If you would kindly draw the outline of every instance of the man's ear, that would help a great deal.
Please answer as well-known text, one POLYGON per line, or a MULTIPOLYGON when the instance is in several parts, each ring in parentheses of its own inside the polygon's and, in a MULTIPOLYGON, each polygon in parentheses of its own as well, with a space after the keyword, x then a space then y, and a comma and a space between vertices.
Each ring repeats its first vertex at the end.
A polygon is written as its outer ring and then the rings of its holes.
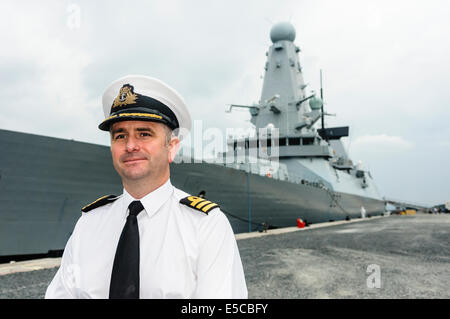
POLYGON ((174 136, 173 136, 170 141, 168 145, 168 162, 171 163, 173 162, 178 151, 180 146, 180 141, 178 137, 174 136))

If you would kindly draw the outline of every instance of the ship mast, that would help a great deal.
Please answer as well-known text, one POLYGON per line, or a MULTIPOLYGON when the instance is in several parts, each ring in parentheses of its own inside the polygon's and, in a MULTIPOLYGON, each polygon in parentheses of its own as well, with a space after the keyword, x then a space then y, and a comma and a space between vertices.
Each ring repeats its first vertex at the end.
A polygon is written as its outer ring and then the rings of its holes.
POLYGON ((320 95, 322 102, 321 110, 322 114, 321 119, 321 127, 323 131, 324 129, 324 113, 323 100, 324 102, 323 95, 322 77, 322 69, 320 69, 320 95))

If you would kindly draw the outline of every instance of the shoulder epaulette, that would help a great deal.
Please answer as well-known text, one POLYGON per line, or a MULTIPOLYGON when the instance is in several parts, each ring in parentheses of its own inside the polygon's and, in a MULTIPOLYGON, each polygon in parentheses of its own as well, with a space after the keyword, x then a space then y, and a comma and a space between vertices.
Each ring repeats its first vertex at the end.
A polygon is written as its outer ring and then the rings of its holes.
POLYGON ((180 203, 189 206, 189 207, 197 210, 207 214, 213 209, 219 207, 219 205, 217 204, 200 197, 194 196, 189 196, 180 200, 180 203))
POLYGON ((106 205, 106 204, 114 202, 117 198, 118 200, 118 196, 112 195, 106 195, 99 198, 93 202, 85 206, 80 210, 83 212, 88 212, 93 209, 106 205))

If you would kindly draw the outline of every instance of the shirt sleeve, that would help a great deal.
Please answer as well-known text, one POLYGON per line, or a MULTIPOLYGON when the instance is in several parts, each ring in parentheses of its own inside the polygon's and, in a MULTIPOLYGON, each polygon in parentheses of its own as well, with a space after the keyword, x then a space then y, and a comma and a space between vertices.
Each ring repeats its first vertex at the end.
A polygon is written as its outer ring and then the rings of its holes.
POLYGON ((50 284, 46 290, 45 299, 71 299, 75 298, 71 288, 74 286, 75 280, 74 275, 75 271, 76 271, 72 261, 72 244, 73 234, 69 239, 67 243, 62 257, 61 264, 58 270, 50 284))
POLYGON ((197 287, 193 298, 212 299, 216 298, 225 299, 247 299, 248 295, 243 268, 236 240, 232 229, 227 218, 218 208, 209 213, 209 215, 204 217, 199 229, 199 254, 197 262, 197 287))
POLYGON ((61 264, 58 270, 46 291, 45 298, 48 299, 73 299, 78 298, 82 299, 89 298, 91 297, 85 293, 80 289, 81 275, 81 270, 76 258, 78 245, 79 230, 83 223, 83 217, 81 217, 75 225, 74 230, 67 243, 64 249, 63 255, 61 260, 61 264))

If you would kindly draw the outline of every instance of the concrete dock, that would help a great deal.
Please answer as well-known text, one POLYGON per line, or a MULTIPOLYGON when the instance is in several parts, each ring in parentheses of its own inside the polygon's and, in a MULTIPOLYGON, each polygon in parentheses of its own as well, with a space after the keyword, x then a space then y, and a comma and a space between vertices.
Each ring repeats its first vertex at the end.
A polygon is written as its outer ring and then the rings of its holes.
MULTIPOLYGON (((264 233, 236 234, 248 286, 249 298, 396 298, 450 298, 450 214, 430 215, 420 214, 412 216, 396 216, 362 219, 312 225, 303 229, 289 228, 273 230, 264 233)), ((54 275, 60 262, 60 258, 48 258, 44 259, 0 265, 0 298, 43 298, 46 288, 54 275)))

